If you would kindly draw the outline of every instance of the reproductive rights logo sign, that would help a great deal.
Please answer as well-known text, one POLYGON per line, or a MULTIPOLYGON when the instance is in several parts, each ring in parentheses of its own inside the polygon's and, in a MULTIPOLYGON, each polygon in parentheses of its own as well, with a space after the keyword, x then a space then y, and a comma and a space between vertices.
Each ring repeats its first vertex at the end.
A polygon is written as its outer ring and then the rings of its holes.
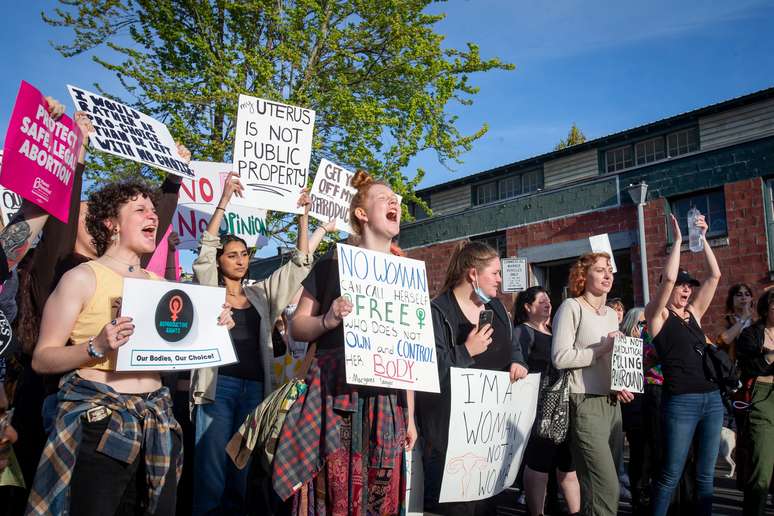
POLYGON ((170 291, 162 297, 157 306, 155 317, 155 324, 156 330, 161 338, 169 342, 176 342, 181 340, 187 336, 191 329, 194 319, 194 312, 192 303, 190 298, 186 293, 178 289, 170 291))

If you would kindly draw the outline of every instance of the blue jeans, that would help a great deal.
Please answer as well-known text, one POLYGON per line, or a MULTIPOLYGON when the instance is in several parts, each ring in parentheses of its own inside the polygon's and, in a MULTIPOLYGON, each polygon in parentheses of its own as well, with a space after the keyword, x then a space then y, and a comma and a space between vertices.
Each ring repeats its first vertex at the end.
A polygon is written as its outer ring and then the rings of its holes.
POLYGON ((712 512, 712 500, 714 485, 714 472, 719 448, 724 409, 719 390, 707 393, 672 395, 664 394, 662 401, 662 429, 664 452, 663 468, 656 484, 652 505, 654 516, 667 515, 672 494, 680 479, 692 441, 695 445, 696 475, 696 506, 697 514, 710 516, 712 512))
POLYGON ((232 515, 246 514, 245 501, 249 464, 242 470, 237 469, 225 451, 226 445, 237 431, 247 416, 263 400, 263 384, 259 382, 218 375, 215 399, 213 403, 199 405, 195 406, 195 437, 193 515, 225 514, 232 515))

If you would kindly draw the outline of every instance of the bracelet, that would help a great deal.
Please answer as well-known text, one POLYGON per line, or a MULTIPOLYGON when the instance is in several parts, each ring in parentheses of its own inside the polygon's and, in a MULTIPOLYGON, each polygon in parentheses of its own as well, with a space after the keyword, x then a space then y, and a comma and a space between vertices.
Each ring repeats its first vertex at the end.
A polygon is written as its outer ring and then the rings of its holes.
POLYGON ((95 337, 93 336, 88 339, 87 352, 90 357, 94 359, 99 359, 104 358, 105 354, 106 353, 97 351, 93 344, 95 337))
POLYGON ((217 210, 221 210, 225 212, 225 208, 218 206, 214 209, 217 211, 217 210))
POLYGON ((321 323, 325 331, 329 331, 330 329, 326 326, 325 321, 326 315, 328 314, 323 314, 321 319, 321 323))

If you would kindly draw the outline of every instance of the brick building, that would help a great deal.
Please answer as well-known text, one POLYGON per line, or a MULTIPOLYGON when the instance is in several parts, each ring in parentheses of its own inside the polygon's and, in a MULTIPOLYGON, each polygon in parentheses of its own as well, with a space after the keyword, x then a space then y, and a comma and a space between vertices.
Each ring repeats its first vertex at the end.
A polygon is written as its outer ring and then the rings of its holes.
MULTIPOLYGON (((618 268, 612 295, 621 296, 628 307, 642 303, 637 211, 626 190, 629 184, 648 183, 648 196, 644 212, 649 284, 653 293, 672 241, 666 218, 672 212, 680 219, 687 242, 686 213, 694 205, 709 218, 708 240, 719 260, 723 278, 704 324, 711 336, 721 328, 727 289, 736 282, 750 283, 756 297, 774 281, 774 208, 771 195, 774 184, 774 87, 580 144, 572 147, 516 162, 419 191, 434 213, 429 217, 410 206, 418 220, 403 225, 399 242, 409 256, 426 261, 432 296, 440 289, 452 248, 462 239, 484 239, 500 251, 501 255, 526 257, 530 265, 530 282, 548 287, 556 307, 564 295, 569 266, 576 257, 589 249, 588 236, 608 232, 618 268)), ((704 277, 703 255, 689 252, 685 243, 681 264, 699 278, 704 277)), ((514 297, 505 294, 503 299, 509 307, 514 297)))

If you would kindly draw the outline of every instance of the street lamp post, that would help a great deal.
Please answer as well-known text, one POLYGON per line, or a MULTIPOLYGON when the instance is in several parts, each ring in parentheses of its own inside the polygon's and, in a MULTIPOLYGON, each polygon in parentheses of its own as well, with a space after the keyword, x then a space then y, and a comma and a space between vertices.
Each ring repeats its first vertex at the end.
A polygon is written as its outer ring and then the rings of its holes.
POLYGON ((639 233, 639 240, 641 267, 641 278, 644 304, 646 305, 649 301, 649 291, 647 267, 646 241, 644 223, 644 207, 646 200, 648 185, 642 181, 637 184, 631 184, 627 187, 627 191, 633 201, 637 206, 639 233))

